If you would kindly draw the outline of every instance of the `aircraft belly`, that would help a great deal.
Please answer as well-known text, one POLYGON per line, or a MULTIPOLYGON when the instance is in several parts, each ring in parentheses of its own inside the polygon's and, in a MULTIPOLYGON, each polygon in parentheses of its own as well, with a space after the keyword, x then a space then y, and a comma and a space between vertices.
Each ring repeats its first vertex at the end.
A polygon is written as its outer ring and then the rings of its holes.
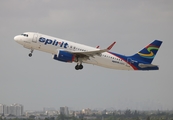
POLYGON ((97 65, 99 63, 95 60, 97 59, 91 58, 89 60, 85 60, 82 62, 90 64, 97 65))
POLYGON ((120 63, 122 64, 113 62, 112 61, 111 59, 97 59, 98 65, 104 67, 113 69, 126 70, 133 70, 133 69, 131 66, 127 66, 125 62, 120 63))

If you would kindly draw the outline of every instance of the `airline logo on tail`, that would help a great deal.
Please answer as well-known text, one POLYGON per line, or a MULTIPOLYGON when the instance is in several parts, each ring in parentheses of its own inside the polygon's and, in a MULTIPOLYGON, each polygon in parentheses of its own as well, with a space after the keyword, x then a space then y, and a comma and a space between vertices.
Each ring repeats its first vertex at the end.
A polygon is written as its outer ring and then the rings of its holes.
POLYGON ((144 63, 148 63, 151 64, 159 49, 162 43, 163 42, 159 40, 155 40, 147 46, 141 50, 136 54, 135 53, 132 57, 137 60, 141 62, 142 60, 144 63))
POLYGON ((146 47, 146 48, 148 52, 149 53, 144 53, 146 54, 142 53, 138 52, 138 53, 141 57, 153 59, 155 57, 155 53, 154 55, 153 50, 158 50, 159 48, 160 47, 150 45, 146 47))

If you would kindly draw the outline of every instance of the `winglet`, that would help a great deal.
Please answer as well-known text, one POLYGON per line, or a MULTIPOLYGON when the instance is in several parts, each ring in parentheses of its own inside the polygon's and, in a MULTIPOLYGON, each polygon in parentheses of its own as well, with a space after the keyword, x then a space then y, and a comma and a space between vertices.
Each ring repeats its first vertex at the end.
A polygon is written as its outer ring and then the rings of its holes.
POLYGON ((97 50, 100 46, 96 46, 97 50))
POLYGON ((113 46, 114 46, 116 42, 113 42, 107 49, 107 50, 111 50, 113 46))

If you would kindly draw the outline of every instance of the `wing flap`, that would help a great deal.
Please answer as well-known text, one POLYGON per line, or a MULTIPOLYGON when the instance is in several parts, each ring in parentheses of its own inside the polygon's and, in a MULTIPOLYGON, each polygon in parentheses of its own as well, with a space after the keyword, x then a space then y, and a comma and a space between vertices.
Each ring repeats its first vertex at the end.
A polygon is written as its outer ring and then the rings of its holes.
POLYGON ((73 54, 82 56, 82 55, 91 57, 90 56, 92 57, 96 55, 100 56, 101 54, 101 53, 109 51, 106 49, 102 49, 102 50, 88 51, 67 51, 73 54))

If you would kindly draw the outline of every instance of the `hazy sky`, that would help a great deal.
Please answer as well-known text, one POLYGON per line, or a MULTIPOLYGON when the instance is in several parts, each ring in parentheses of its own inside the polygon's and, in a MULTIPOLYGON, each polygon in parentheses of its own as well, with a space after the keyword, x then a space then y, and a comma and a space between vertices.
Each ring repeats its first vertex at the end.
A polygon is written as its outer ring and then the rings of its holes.
POLYGON ((0 51, 0 103, 8 105, 15 103, 23 104, 25 110, 41 110, 45 107, 53 107, 58 110, 62 106, 67 106, 75 110, 84 108, 99 109, 136 109, 140 110, 163 109, 161 110, 173 109, 173 74, 172 70, 173 66, 172 48, 173 44, 173 0, 167 0, 100 0, 38 0, 0 0, 0 34, 1 38, 0 51), (76 63, 63 63, 52 59, 52 55, 44 52, 34 51, 33 55, 30 59, 27 54, 31 51, 24 48, 13 40, 14 36, 28 31, 33 32, 38 32, 60 38, 92 46, 100 45, 102 49, 108 47, 113 41, 117 42, 111 51, 128 55, 134 54, 151 42, 156 39, 162 40, 163 43, 156 57, 152 63, 160 66, 160 71, 124 71, 109 69, 91 65, 84 64, 84 70, 76 71, 74 68, 76 63))

